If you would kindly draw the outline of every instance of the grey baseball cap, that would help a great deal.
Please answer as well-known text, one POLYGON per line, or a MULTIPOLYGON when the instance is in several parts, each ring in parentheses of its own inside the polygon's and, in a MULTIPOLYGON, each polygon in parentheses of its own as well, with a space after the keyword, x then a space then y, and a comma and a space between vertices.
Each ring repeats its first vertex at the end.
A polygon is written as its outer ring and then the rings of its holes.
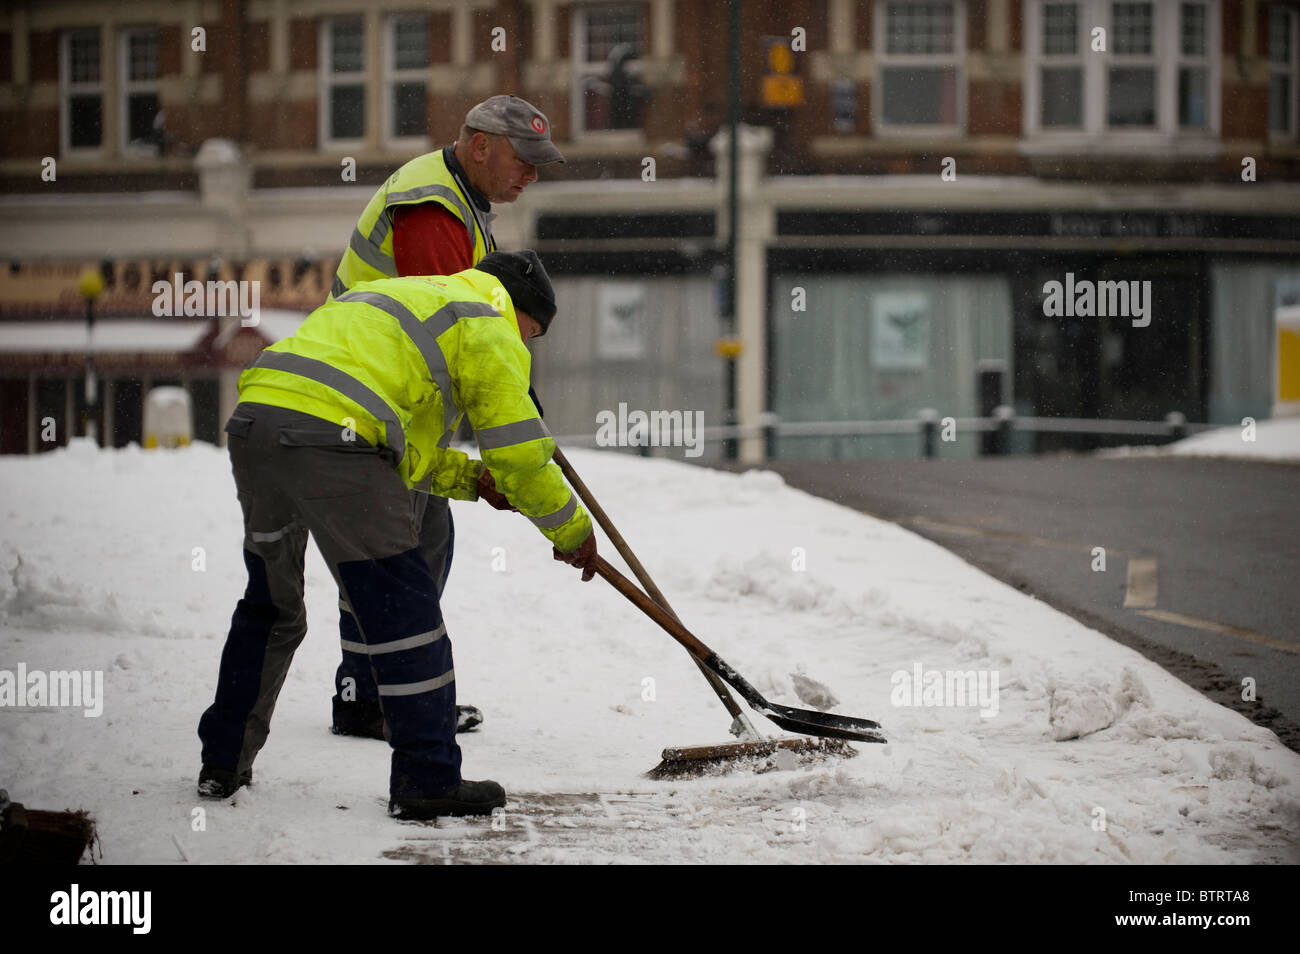
POLYGON ((566 161, 550 139, 551 126, 547 117, 525 100, 512 95, 495 95, 474 107, 466 114, 465 125, 473 129, 504 136, 508 139, 519 157, 527 162, 537 165, 566 161))

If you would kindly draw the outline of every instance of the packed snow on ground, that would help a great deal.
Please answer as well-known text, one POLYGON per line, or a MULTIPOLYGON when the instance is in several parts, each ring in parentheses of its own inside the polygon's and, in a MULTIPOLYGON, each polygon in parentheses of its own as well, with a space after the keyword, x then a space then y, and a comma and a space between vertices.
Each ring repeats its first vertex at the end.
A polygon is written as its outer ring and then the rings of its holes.
POLYGON ((1153 456, 1186 456, 1253 459, 1258 460, 1300 462, 1300 416, 1257 421, 1253 427, 1233 425, 1203 432, 1163 446, 1135 448, 1117 448, 1103 453, 1108 456, 1148 455, 1153 456))
POLYGON ((791 489, 770 471, 733 475, 660 459, 574 450, 573 462, 691 629, 775 702, 799 706, 801 695, 883 723, 888 745, 861 745, 855 759, 686 781, 649 781, 644 775, 665 745, 727 741, 728 718, 682 649, 599 578, 583 585, 523 516, 456 502, 456 559, 443 609, 455 644, 458 697, 485 710, 486 722, 461 740, 466 777, 500 780, 513 799, 498 819, 445 819, 432 826, 386 817, 389 750, 383 742, 336 737, 329 732, 333 669, 337 662, 336 591, 315 549, 309 550, 306 591, 310 631, 288 675, 252 785, 224 803, 197 799, 198 717, 210 702, 229 617, 244 585, 239 512, 225 452, 203 443, 175 451, 99 450, 79 442, 48 455, 0 458, 0 670, 102 670, 103 715, 87 718, 79 708, 0 708, 0 786, 32 809, 88 809, 99 822, 103 863, 388 862, 399 859, 547 862, 972 862, 1259 863, 1300 861, 1300 758, 1248 720, 1208 701, 1134 652, 983 574, 940 547, 900 528, 791 489), (996 706, 918 705, 900 681, 917 668, 997 676, 996 706), (604 793, 582 805, 531 793, 604 793))

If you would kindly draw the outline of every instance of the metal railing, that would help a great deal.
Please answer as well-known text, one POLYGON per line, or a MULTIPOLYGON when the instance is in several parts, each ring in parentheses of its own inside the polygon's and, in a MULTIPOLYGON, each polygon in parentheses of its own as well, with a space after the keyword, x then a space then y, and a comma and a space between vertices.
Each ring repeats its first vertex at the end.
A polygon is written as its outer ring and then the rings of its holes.
MULTIPOLYGON (((1109 436, 1162 437, 1171 442, 1193 434, 1227 425, 1190 422, 1179 412, 1170 412, 1161 421, 1140 421, 1082 418, 1017 416, 1011 407, 998 406, 990 417, 942 417, 934 409, 924 409, 911 419, 843 421, 783 421, 773 414, 765 414, 759 424, 714 426, 702 428, 701 439, 707 443, 724 442, 756 437, 764 439, 769 449, 777 437, 800 437, 917 436, 920 441, 920 455, 935 458, 944 430, 950 430, 955 434, 990 434, 993 438, 983 445, 982 453, 1000 455, 1011 454, 1013 435, 1018 432, 1034 433, 1091 434, 1109 436)), ((600 446, 595 434, 555 435, 557 443, 576 446, 600 446)), ((653 435, 647 434, 647 443, 630 445, 643 456, 649 456, 653 446, 669 446, 649 442, 653 435)))

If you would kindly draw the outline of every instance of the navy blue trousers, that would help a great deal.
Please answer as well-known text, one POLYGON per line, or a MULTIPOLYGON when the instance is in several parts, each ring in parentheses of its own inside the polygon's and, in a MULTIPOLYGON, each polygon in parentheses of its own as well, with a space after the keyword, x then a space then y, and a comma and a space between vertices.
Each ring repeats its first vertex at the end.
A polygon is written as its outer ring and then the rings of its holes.
POLYGON ((387 723, 392 754, 390 794, 423 797, 443 794, 460 783, 461 752, 456 742, 455 686, 451 644, 441 618, 438 588, 419 543, 410 494, 384 451, 355 438, 345 440, 338 426, 305 415, 261 405, 240 404, 227 426, 229 452, 245 523, 244 555, 249 583, 234 612, 219 671, 214 702, 202 715, 199 726, 203 764, 243 772, 250 769, 267 736, 276 700, 294 653, 307 632, 303 597, 303 565, 308 534, 314 538, 357 624, 351 651, 363 658, 387 723))

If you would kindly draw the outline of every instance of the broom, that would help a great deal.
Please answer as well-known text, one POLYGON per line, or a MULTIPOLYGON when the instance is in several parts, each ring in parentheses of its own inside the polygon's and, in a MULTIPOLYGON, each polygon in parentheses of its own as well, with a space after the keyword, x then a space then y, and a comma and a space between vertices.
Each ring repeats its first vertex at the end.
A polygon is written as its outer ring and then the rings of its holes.
POLYGON ((85 811, 46 811, 26 809, 22 804, 10 802, 7 791, 0 789, 0 865, 77 865, 87 848, 92 848, 98 838, 93 818, 85 811))

